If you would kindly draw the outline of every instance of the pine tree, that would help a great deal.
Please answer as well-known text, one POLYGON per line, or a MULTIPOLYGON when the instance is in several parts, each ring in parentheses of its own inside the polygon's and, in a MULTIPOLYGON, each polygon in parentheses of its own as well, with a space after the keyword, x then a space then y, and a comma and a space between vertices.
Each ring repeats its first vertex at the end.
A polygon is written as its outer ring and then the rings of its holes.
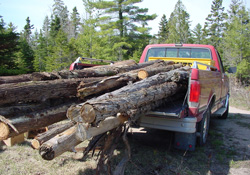
POLYGON ((224 38, 223 39, 224 52, 226 60, 224 60, 225 64, 228 66, 237 66, 237 75, 242 81, 243 79, 241 78, 246 78, 249 74, 249 70, 247 70, 249 66, 250 62, 250 52, 249 48, 250 44, 250 30, 249 32, 250 24, 250 18, 249 13, 246 9, 246 8, 242 3, 242 1, 238 0, 232 0, 232 2, 230 6, 228 23, 224 38))
POLYGON ((221 42, 222 36, 226 25, 225 22, 227 15, 228 14, 224 13, 224 7, 222 7, 222 4, 223 0, 213 0, 211 7, 211 12, 206 19, 205 25, 204 28, 204 32, 207 36, 206 35, 208 44, 209 44, 213 45, 218 48, 221 42))
POLYGON ((31 45, 31 37, 32 31, 30 30, 34 29, 34 25, 32 25, 30 24, 30 20, 28 16, 26 19, 26 25, 24 27, 24 32, 23 33, 24 37, 29 44, 31 45))
POLYGON ((144 42, 145 42, 145 37, 148 39, 149 33, 149 28, 147 28, 147 22, 156 18, 156 15, 147 15, 148 9, 144 8, 140 8, 134 4, 143 1, 141 0, 115 0, 109 1, 99 1, 92 3, 94 7, 102 12, 101 19, 106 19, 106 25, 102 25, 102 29, 106 30, 111 27, 117 35, 112 37, 112 39, 116 40, 113 45, 113 49, 116 53, 119 59, 120 60, 124 59, 128 59, 128 55, 131 54, 132 56, 132 50, 131 39, 133 42, 134 36, 144 42), (144 40, 142 40, 140 35, 144 35, 142 37, 144 40))
POLYGON ((70 55, 70 47, 68 43, 68 38, 66 33, 61 29, 60 29, 54 39, 55 45, 50 47, 49 48, 50 53, 48 57, 46 59, 46 71, 58 71, 63 69, 67 69, 72 62, 72 59, 70 55))
POLYGON ((181 0, 178 0, 175 6, 175 8, 173 12, 171 13, 170 18, 168 23, 169 25, 169 36, 167 42, 170 43, 190 43, 191 36, 190 27, 189 14, 186 12, 185 7, 182 2, 181 0))
POLYGON ((71 38, 76 38, 79 33, 80 25, 80 16, 78 12, 76 6, 75 8, 74 6, 73 11, 71 15, 70 22, 70 32, 69 30, 70 34, 69 33, 70 37, 71 38))
POLYGON ((52 16, 57 16, 59 18, 61 26, 64 32, 67 33, 69 32, 69 22, 68 15, 69 17, 68 13, 69 13, 67 9, 67 5, 66 7, 64 3, 62 0, 54 0, 53 8, 53 12, 52 16))
POLYGON ((34 65, 33 63, 35 71, 45 71, 46 65, 46 58, 48 57, 47 40, 45 36, 44 37, 43 33, 41 29, 40 32, 38 36, 38 39, 36 41, 36 47, 34 51, 34 65))
MULTIPOLYGON (((5 24, 3 18, 0 16, 0 57, 0 68, 1 70, 8 69, 14 69, 16 68, 15 59, 15 54, 18 50, 18 43, 19 35, 16 31, 15 33, 15 28, 11 22, 8 27, 7 29, 5 26, 5 24)), ((1 71, 1 74, 4 75, 4 72, 1 71)))
POLYGON ((164 13, 159 24, 158 39, 158 43, 165 43, 168 38, 169 33, 168 24, 168 19, 167 21, 166 16, 164 13))
POLYGON ((202 27, 200 23, 198 23, 195 27, 193 31, 192 32, 194 37, 193 40, 195 44, 201 44, 202 42, 203 33, 202 32, 202 27))
POLYGON ((24 70, 27 72, 31 72, 34 70, 33 67, 34 56, 34 52, 32 48, 32 40, 31 36, 32 32, 31 30, 34 28, 33 25, 30 24, 30 20, 28 16, 26 19, 26 24, 24 27, 24 29, 20 35, 19 46, 19 52, 16 53, 17 63, 19 69, 24 70))

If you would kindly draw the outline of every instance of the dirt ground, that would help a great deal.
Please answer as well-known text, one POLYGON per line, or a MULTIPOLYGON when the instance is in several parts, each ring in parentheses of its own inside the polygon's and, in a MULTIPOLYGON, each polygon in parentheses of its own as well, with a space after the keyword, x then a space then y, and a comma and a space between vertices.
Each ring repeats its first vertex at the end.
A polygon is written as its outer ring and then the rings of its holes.
MULTIPOLYGON (((177 150, 172 147, 173 133, 165 131, 145 129, 142 128, 132 129, 128 135, 132 156, 125 169, 125 174, 130 175, 144 175, 151 174, 155 175, 180 174, 209 174, 222 175, 226 174, 239 175, 246 175, 250 174, 250 111, 245 111, 230 107, 230 112, 228 120, 221 120, 213 117, 210 124, 210 130, 207 144, 203 147, 197 147, 195 152, 177 150)), ((90 175, 95 174, 97 152, 93 158, 90 154, 86 160, 76 160, 77 157, 81 157, 81 153, 66 153, 51 161, 46 161, 41 158, 37 150, 30 149, 30 140, 12 147, 7 147, 0 142, 0 174, 34 174, 38 175, 57 174, 62 174, 69 175, 73 174, 80 175, 90 175)), ((123 156, 124 150, 124 146, 121 140, 121 145, 117 148, 112 162, 113 168, 118 164, 123 156)))

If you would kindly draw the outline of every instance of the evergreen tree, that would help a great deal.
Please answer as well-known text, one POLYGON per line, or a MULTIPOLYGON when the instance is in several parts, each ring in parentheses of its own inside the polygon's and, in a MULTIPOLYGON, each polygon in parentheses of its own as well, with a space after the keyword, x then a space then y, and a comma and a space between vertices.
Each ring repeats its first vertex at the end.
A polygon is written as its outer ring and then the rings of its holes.
POLYGON ((175 6, 175 8, 173 12, 171 13, 169 21, 169 36, 167 42, 170 43, 188 43, 192 42, 190 40, 191 36, 190 27, 189 14, 186 12, 185 7, 182 2, 181 0, 178 0, 175 6))
POLYGON ((28 16, 26 19, 26 25, 24 26, 24 30, 23 35, 27 42, 31 45, 31 37, 32 31, 30 30, 34 29, 34 25, 32 25, 30 24, 30 20, 28 16))
POLYGON ((49 55, 46 59, 46 71, 58 71, 63 69, 67 69, 72 62, 73 60, 70 54, 70 47, 68 43, 68 37, 66 33, 61 29, 60 29, 54 39, 55 45, 51 47, 49 47, 50 54, 49 55))
POLYGON ((48 16, 46 16, 43 22, 43 27, 42 28, 44 35, 45 38, 48 38, 50 34, 49 35, 50 31, 50 20, 48 16))
POLYGON ((228 23, 224 38, 223 37, 223 42, 224 52, 226 60, 224 60, 225 64, 228 66, 233 66, 237 65, 237 75, 240 79, 245 78, 249 75, 249 71, 247 71, 248 66, 249 68, 250 60, 250 52, 249 48, 250 44, 250 30, 249 32, 250 24, 250 18, 249 13, 246 9, 246 8, 242 3, 242 1, 238 0, 232 0, 232 2, 230 6, 228 23))
POLYGON ((194 36, 193 40, 195 44, 201 44, 202 42, 202 38, 203 36, 202 31, 202 27, 200 23, 198 23, 195 27, 193 31, 191 32, 193 32, 193 36, 194 36))
POLYGON ((164 13, 159 24, 158 40, 158 43, 165 43, 167 41, 169 33, 168 25, 168 21, 165 14, 164 13))
POLYGON ((31 41, 32 41, 31 37, 32 31, 31 31, 34 27, 30 23, 29 17, 27 17, 26 22, 26 26, 25 24, 24 29, 22 32, 20 36, 19 45, 19 52, 16 53, 17 63, 19 69, 24 70, 28 72, 32 72, 33 70, 34 52, 32 48, 32 46, 31 41))
POLYGON ((82 31, 78 36, 76 43, 78 50, 78 51, 81 56, 93 58, 106 59, 111 59, 112 51, 112 45, 111 43, 113 42, 111 38, 113 34, 112 33, 112 28, 110 29, 105 27, 100 24, 102 22, 100 18, 98 13, 95 13, 95 9, 93 7, 92 0, 83 0, 84 4, 86 13, 86 17, 83 21, 82 27, 82 31))
POLYGON ((113 44, 113 49, 116 53, 119 59, 122 60, 123 58, 128 59, 128 53, 132 53, 132 47, 131 43, 132 37, 137 37, 143 35, 143 39, 148 36, 149 27, 147 29, 147 22, 156 18, 156 15, 147 15, 148 9, 144 8, 140 8, 134 4, 143 1, 141 0, 115 0, 109 1, 98 1, 92 3, 95 8, 103 12, 102 19, 106 19, 106 26, 103 24, 102 29, 112 28, 116 34, 118 35, 111 37, 117 41, 113 44))
POLYGON ((50 27, 50 37, 54 38, 52 39, 56 38, 57 34, 61 28, 60 18, 56 15, 56 17, 55 15, 51 22, 50 27))
POLYGON ((47 43, 47 39, 46 38, 43 34, 43 33, 41 29, 40 32, 38 36, 38 39, 35 41, 37 42, 36 47, 34 53, 34 67, 35 71, 45 71, 46 65, 46 59, 48 55, 47 43))
POLYGON ((210 44, 218 48, 221 42, 222 36, 226 25, 225 22, 227 15, 228 14, 224 13, 224 7, 222 7, 222 4, 223 0, 213 0, 211 7, 211 12, 206 19, 205 25, 204 28, 204 32, 207 36, 207 44, 210 44))
MULTIPOLYGON (((18 44, 19 34, 15 32, 15 28, 11 22, 8 27, 7 29, 5 26, 5 24, 3 19, 0 15, 1 22, 0 20, 0 69, 4 70, 5 69, 14 69, 16 68, 15 59, 15 54, 18 50, 18 44)), ((5 73, 1 71, 1 75, 5 73)))
POLYGON ((80 17, 76 7, 75 8, 74 6, 73 11, 71 15, 70 26, 70 38, 76 38, 79 33, 80 21, 80 17))
POLYGON ((69 32, 69 22, 68 15, 69 17, 68 13, 69 13, 67 9, 67 5, 66 7, 64 3, 62 0, 54 0, 53 8, 53 12, 52 16, 57 16, 59 18, 61 26, 63 31, 67 33, 69 32))

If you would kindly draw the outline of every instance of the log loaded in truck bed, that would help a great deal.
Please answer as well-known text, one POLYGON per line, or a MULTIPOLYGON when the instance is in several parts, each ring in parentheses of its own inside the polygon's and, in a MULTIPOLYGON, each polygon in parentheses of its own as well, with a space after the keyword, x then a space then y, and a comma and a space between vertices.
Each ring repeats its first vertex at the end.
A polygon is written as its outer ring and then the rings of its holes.
POLYGON ((139 122, 140 126, 145 127, 167 130, 175 132, 175 148, 194 150, 197 142, 198 145, 204 145, 206 142, 209 128, 209 124, 211 115, 217 115, 219 118, 226 119, 228 114, 229 98, 229 81, 227 75, 225 74, 220 56, 215 47, 209 45, 187 44, 156 44, 154 45, 148 45, 144 50, 140 59, 140 63, 159 59, 167 61, 171 60, 177 63, 181 63, 186 64, 192 67, 188 84, 188 88, 186 94, 182 96, 179 93, 178 98, 175 94, 172 98, 173 100, 166 105, 161 107, 156 110, 147 113, 141 116, 139 122))

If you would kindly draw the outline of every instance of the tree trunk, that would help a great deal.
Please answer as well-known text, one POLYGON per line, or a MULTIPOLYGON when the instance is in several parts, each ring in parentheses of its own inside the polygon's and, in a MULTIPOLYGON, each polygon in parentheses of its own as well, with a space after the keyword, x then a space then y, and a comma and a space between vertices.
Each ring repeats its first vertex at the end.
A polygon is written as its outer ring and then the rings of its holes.
POLYGON ((100 122, 98 127, 90 127, 86 124, 82 124, 80 123, 74 126, 62 133, 54 137, 41 145, 39 152, 43 159, 47 160, 51 160, 67 151, 71 151, 72 150, 75 152, 74 148, 83 141, 84 141, 98 135, 106 132, 117 127, 128 119, 128 116, 119 115, 116 117, 109 117, 104 120, 104 121, 100 122))
MULTIPOLYGON (((35 72, 31 74, 27 74, 12 76, 1 76, 0 79, 0 84, 17 83, 31 81, 42 81, 60 79, 79 78, 85 78, 87 73, 80 73, 82 72, 86 72, 84 71, 89 69, 85 69, 83 70, 73 70, 75 71, 64 70, 57 72, 35 72)), ((125 66, 129 66, 134 65, 137 63, 133 60, 126 60, 124 61, 116 62, 112 65, 110 65, 96 66, 101 68, 104 67, 120 67, 121 65, 125 66)), ((92 67, 94 68, 89 68, 90 70, 96 68, 92 67)), ((91 71, 85 71, 88 72, 90 74, 91 71)))
POLYGON ((64 80, 44 81, 40 81, 32 82, 34 81, 20 83, 14 84, 16 83, 6 84, 0 85, 0 106, 5 104, 16 103, 21 102, 21 103, 25 102, 36 101, 43 102, 49 99, 59 98, 63 98, 63 97, 67 98, 76 96, 77 92, 77 88, 80 82, 91 82, 102 79, 103 78, 86 78, 82 79, 72 79, 64 80))
POLYGON ((26 115, 20 116, 18 116, 14 118, 5 119, 5 120, 2 119, 0 123, 0 140, 3 140, 20 134, 29 131, 29 130, 38 129, 66 119, 66 112, 68 108, 73 103, 69 103, 67 104, 66 104, 55 107, 45 110, 34 112, 26 115))
POLYGON ((31 144, 34 149, 39 149, 41 145, 45 142, 49 140, 58 134, 63 132, 73 126, 74 126, 74 123, 72 122, 66 122, 68 123, 61 124, 54 127, 43 133, 38 134, 32 141, 31 144))
MULTIPOLYGON (((116 89, 120 88, 128 84, 128 82, 134 82, 138 80, 137 75, 139 70, 138 69, 129 72, 120 74, 110 77, 104 79, 100 81, 98 81, 91 83, 81 83, 78 89, 78 91, 77 96, 83 99, 84 98, 91 95, 96 94, 101 94, 112 91, 116 89)), ((175 63, 171 61, 166 62, 162 61, 158 61, 160 62, 155 62, 155 63, 151 65, 146 67, 145 69, 149 70, 157 67, 161 67, 169 65, 175 63)))
POLYGON ((156 61, 151 61, 149 62, 136 64, 130 65, 123 65, 122 62, 118 64, 109 65, 101 66, 97 66, 81 70, 69 71, 60 71, 59 74, 62 78, 78 78, 93 77, 97 77, 110 76, 115 75, 119 73, 124 73, 133 70, 143 68, 147 66, 151 65, 157 62, 159 62, 162 60, 154 60, 156 61))
POLYGON ((162 99, 175 94, 181 86, 180 84, 187 84, 189 73, 182 68, 167 72, 161 73, 130 85, 124 87, 117 90, 89 100, 84 103, 78 105, 74 105, 69 108, 67 112, 67 117, 76 122, 83 122, 92 123, 94 120, 96 124, 97 123, 102 120, 109 115, 114 115, 119 112, 125 113, 129 111, 129 109, 134 109, 139 108, 146 104, 162 99))
POLYGON ((167 72, 171 70, 178 69, 176 68, 181 68, 182 66, 182 64, 173 64, 175 65, 171 65, 163 67, 156 67, 152 69, 153 68, 149 68, 147 67, 143 69, 138 72, 138 78, 140 79, 144 79, 151 76, 155 75, 161 72, 167 72))
POLYGON ((51 160, 67 151, 74 151, 74 147, 81 143, 83 141, 78 140, 76 137, 77 130, 77 126, 74 126, 60 134, 57 135, 41 145, 41 146, 39 149, 39 153, 42 157, 43 159, 47 160, 51 160))

